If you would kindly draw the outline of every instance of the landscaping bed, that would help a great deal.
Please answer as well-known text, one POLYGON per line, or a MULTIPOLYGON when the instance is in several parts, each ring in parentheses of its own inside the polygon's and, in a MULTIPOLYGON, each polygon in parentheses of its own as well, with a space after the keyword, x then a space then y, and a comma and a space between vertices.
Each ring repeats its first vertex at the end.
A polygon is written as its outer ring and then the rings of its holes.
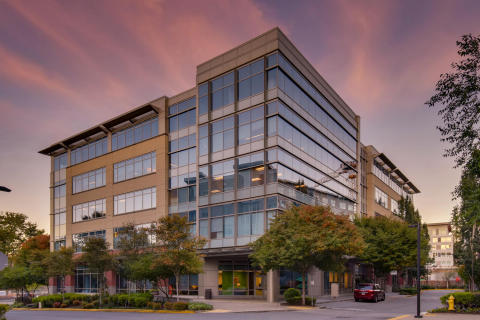
POLYGON ((162 301, 154 301, 154 295, 146 291, 146 293, 119 294, 111 295, 102 295, 101 300, 99 295, 93 295, 72 293, 47 295, 34 298, 32 304, 24 307, 35 308, 39 308, 40 304, 42 308, 75 309, 129 309, 158 310, 181 311, 189 310, 193 311, 212 310, 213 306, 204 303, 192 302, 162 301))
POLYGON ((441 297, 440 299, 442 303, 445 307, 434 309, 429 312, 436 313, 459 313, 476 314, 480 314, 480 292, 453 292, 455 293, 450 293, 441 297), (450 296, 454 296, 454 310, 448 312, 448 300, 450 296))

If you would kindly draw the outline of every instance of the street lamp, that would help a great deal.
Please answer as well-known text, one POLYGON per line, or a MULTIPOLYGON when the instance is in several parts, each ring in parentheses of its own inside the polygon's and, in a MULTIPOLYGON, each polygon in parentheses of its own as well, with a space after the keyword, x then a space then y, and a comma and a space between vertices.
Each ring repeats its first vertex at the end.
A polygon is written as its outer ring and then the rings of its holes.
POLYGON ((417 227, 417 282, 417 313, 414 318, 423 318, 420 314, 420 278, 421 250, 421 225, 420 221, 415 225, 409 225, 409 227, 413 228, 417 227))
POLYGON ((11 189, 8 188, 3 186, 0 186, 0 191, 9 192, 11 192, 11 189))

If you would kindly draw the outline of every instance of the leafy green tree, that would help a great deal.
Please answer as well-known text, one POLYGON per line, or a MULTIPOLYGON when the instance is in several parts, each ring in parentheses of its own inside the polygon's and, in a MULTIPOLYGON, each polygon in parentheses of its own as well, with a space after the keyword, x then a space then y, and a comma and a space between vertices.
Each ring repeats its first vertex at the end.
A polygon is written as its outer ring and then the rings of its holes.
POLYGON ((461 40, 456 42, 461 60, 451 64, 453 71, 449 73, 440 74, 440 80, 436 83, 435 94, 425 103, 430 107, 440 106, 438 113, 442 118, 444 124, 437 127, 442 137, 442 141, 449 143, 452 147, 445 149, 444 156, 454 157, 455 161, 457 167, 462 166, 468 162, 472 155, 472 151, 480 148, 480 130, 478 122, 480 118, 480 35, 474 37, 471 33, 461 36, 461 40))
POLYGON ((38 228, 36 224, 28 221, 28 218, 25 214, 12 212, 0 212, 0 251, 10 257, 14 255, 25 241, 30 238, 44 233, 44 231, 38 228))
MULTIPOLYGON (((364 217, 355 220, 355 223, 359 230, 365 243, 365 248, 359 258, 365 262, 373 265, 376 278, 383 278, 389 273, 394 270, 401 271, 405 269, 416 265, 417 247, 417 232, 416 228, 410 228, 407 222, 381 217, 364 217)), ((429 260, 429 254, 430 248, 428 234, 425 227, 421 235, 421 262, 424 266, 429 260)))
POLYGON ((401 196, 403 197, 398 201, 398 212, 399 210, 398 216, 405 220, 407 223, 411 224, 415 224, 422 220, 419 211, 414 207, 413 202, 410 198, 401 196))
POLYGON ((305 304, 305 278, 309 269, 315 266, 322 270, 335 271, 343 270, 346 260, 346 256, 353 256, 361 253, 363 246, 361 235, 347 217, 333 214, 328 207, 316 206, 302 206, 300 207, 292 207, 285 212, 277 216, 271 224, 269 230, 252 244, 253 252, 250 256, 254 265, 259 266, 265 270, 285 268, 300 273, 302 277, 302 304, 305 304))
POLYGON ((192 237, 189 231, 189 226, 185 217, 181 217, 178 215, 172 215, 161 218, 153 229, 153 232, 157 241, 155 253, 153 257, 153 263, 151 268, 165 275, 174 275, 176 282, 176 288, 177 302, 179 299, 179 281, 181 275, 200 273, 202 271, 203 263, 202 257, 197 251, 205 246, 205 240, 198 238, 192 237))
POLYGON ((465 282, 469 283, 469 288, 472 292, 480 282, 480 257, 478 253, 480 252, 480 156, 480 151, 475 149, 472 153, 471 158, 464 168, 459 186, 455 190, 454 195, 461 202, 458 206, 454 208, 452 215, 452 222, 455 242, 454 245, 454 258, 457 265, 464 266, 464 271, 463 273, 465 282))
MULTIPOLYGON (((62 247, 59 250, 48 253, 50 254, 44 260, 47 267, 47 275, 50 277, 61 277, 64 282, 67 275, 73 275, 75 271, 75 267, 74 252, 73 248, 62 247)), ((62 290, 62 298, 64 294, 64 290, 62 290)))
POLYGON ((109 245, 107 241, 103 238, 97 237, 89 237, 85 242, 82 251, 82 255, 80 258, 80 262, 86 265, 90 272, 94 273, 98 273, 100 305, 102 304, 102 296, 104 292, 105 286, 106 281, 104 273, 110 270, 115 270, 116 264, 113 255, 109 251, 109 245))

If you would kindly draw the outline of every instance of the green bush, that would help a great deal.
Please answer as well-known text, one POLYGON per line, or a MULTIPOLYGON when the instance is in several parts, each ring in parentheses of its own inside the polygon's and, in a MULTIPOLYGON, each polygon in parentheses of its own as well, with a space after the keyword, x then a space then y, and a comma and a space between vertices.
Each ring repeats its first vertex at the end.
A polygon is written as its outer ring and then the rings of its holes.
MULTIPOLYGON (((296 296, 286 299, 287 303, 291 305, 301 305, 302 303, 302 297, 300 296, 296 296)), ((313 299, 313 304, 317 303, 316 302, 316 298, 307 297, 309 296, 305 297, 305 305, 310 306, 312 305, 312 299, 313 299)))
POLYGON ((301 291, 295 288, 288 288, 284 293, 284 297, 288 302, 288 299, 295 297, 301 296, 301 291))
POLYGON ((188 309, 191 310, 197 311, 200 310, 212 310, 213 308, 213 306, 209 304, 197 302, 193 302, 188 304, 188 309))
POLYGON ((416 295, 417 293, 417 288, 410 287, 400 288, 399 293, 401 295, 416 295))
POLYGON ((6 304, 0 304, 0 320, 6 320, 5 315, 10 308, 10 306, 6 304))
POLYGON ((134 302, 134 306, 137 308, 143 308, 147 306, 147 304, 149 301, 147 297, 140 296, 133 298, 134 302))
POLYGON ((161 310, 163 308, 162 303, 152 302, 148 302, 147 304, 147 308, 155 310, 161 310))
POLYGON ((480 292, 455 292, 442 296, 440 299, 442 304, 448 307, 448 299, 451 295, 455 298, 454 303, 455 309, 463 310, 469 308, 480 308, 480 292))
POLYGON ((187 310, 188 308, 188 303, 184 302, 174 302, 173 305, 173 310, 181 311, 182 310, 187 310))
POLYGON ((84 303, 83 306, 84 309, 94 309, 95 307, 94 303, 84 303))
POLYGON ((168 302, 168 301, 164 303, 164 308, 167 310, 173 310, 174 303, 172 302, 168 302))

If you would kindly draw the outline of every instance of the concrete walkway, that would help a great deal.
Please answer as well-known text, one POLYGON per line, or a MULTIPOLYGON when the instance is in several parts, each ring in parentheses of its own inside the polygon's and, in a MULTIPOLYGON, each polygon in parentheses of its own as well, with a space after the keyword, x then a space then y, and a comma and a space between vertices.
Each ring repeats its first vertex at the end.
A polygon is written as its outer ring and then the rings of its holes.
MULTIPOLYGON (((426 314, 422 314, 424 319, 429 320, 476 320, 480 319, 480 315, 469 314, 451 313, 424 313, 426 314)), ((404 315, 393 318, 388 319, 390 320, 413 320, 418 319, 411 315, 404 315)))
POLYGON ((210 304, 214 306, 214 310, 208 312, 216 313, 237 312, 262 312, 281 311, 285 311, 292 310, 287 306, 283 306, 278 303, 269 303, 263 300, 258 301, 256 300, 230 299, 214 299, 210 300, 198 299, 194 299, 194 301, 202 302, 210 304))

